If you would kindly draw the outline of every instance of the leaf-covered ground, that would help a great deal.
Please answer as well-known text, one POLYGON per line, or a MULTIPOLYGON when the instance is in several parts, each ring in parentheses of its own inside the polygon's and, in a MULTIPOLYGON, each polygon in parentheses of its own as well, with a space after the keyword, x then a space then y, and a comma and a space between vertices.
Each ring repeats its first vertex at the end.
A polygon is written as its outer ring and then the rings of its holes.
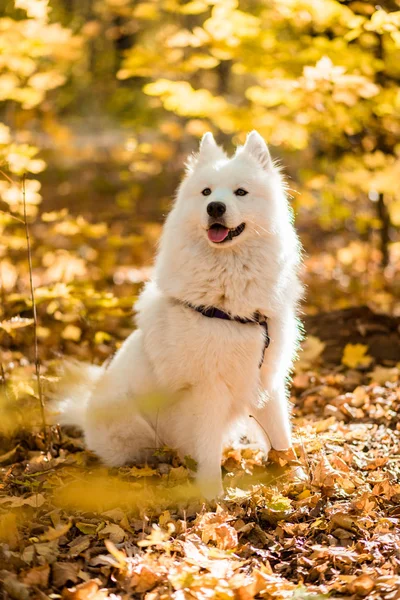
MULTIPOLYGON (((54 598, 89 600, 141 597, 147 600, 211 598, 249 600, 256 598, 366 597, 393 600, 400 597, 400 442, 399 321, 358 307, 320 315, 321 309, 333 310, 368 300, 370 306, 398 314, 398 269, 384 287, 377 263, 369 269, 368 282, 357 277, 371 256, 360 252, 360 245, 347 247, 346 260, 316 251, 306 259, 305 279, 308 286, 306 329, 308 333, 292 384, 295 442, 295 455, 271 453, 268 458, 251 446, 227 449, 223 461, 226 497, 213 506, 198 501, 190 484, 193 462, 180 463, 170 450, 158 455, 156 464, 106 470, 84 447, 78 432, 48 429, 47 442, 42 433, 35 375, 32 312, 23 226, 7 220, 6 251, 0 266, 0 380, 0 598, 20 600, 54 598)), ((33 278, 38 315, 39 350, 44 397, 54 380, 55 366, 64 355, 100 363, 108 358, 132 329, 132 307, 140 284, 148 275, 148 268, 133 268, 132 264, 150 264, 152 247, 160 231, 159 225, 134 226, 128 219, 107 219, 108 225, 60 212, 44 213, 32 227, 33 278)))
POLYGON ((148 600, 163 598, 212 598, 249 600, 253 598, 306 598, 336 595, 341 597, 400 598, 400 428, 397 421, 400 408, 399 367, 373 364, 357 346, 347 348, 347 359, 354 367, 325 365, 321 357, 322 344, 315 336, 307 345, 292 386, 296 457, 272 452, 268 460, 252 446, 226 450, 223 462, 226 497, 213 506, 196 501, 189 483, 191 462, 182 466, 170 451, 158 456, 158 464, 106 470, 83 446, 81 437, 52 428, 49 452, 40 429, 27 430, 28 400, 33 365, 20 357, 18 366, 3 375, 7 382, 5 393, 17 398, 23 387, 25 400, 13 416, 23 427, 2 440, 7 451, 0 457, 2 479, 0 503, 0 566, 1 598, 46 598, 85 599, 144 597, 148 600))

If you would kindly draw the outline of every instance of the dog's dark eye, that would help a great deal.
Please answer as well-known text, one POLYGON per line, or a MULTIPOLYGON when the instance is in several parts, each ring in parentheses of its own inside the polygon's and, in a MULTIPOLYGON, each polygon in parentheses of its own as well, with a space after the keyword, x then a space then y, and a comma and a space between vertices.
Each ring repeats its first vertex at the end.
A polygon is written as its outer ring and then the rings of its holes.
POLYGON ((205 196, 209 196, 212 192, 210 188, 206 188, 204 189, 203 189, 201 193, 205 196))
POLYGON ((238 189, 234 191, 234 194, 238 196, 244 196, 248 194, 248 192, 242 188, 238 188, 238 189))

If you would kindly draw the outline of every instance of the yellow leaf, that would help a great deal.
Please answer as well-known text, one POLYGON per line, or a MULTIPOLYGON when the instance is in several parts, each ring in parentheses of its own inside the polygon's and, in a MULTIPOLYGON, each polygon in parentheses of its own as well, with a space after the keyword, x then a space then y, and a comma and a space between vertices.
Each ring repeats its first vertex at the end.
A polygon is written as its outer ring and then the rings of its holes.
POLYGON ((204 54, 195 54, 190 57, 186 64, 190 68, 195 70, 200 69, 211 69, 217 66, 220 61, 214 57, 204 54))
POLYGON ((138 3, 133 12, 134 17, 145 20, 156 20, 159 16, 159 11, 158 7, 153 4, 149 2, 138 3))
POLYGON ((10 334, 12 330, 18 329, 29 326, 33 324, 34 320, 30 318, 14 317, 9 320, 0 322, 0 328, 4 330, 10 334))
POLYGON ((13 513, 7 513, 0 516, 0 540, 8 545, 13 549, 18 543, 19 537, 17 523, 17 516, 13 513))
POLYGON ((29 85, 36 89, 41 90, 49 90, 58 87, 64 83, 65 77, 55 71, 50 71, 46 73, 35 73, 29 80, 29 85))
POLYGON ((201 89, 195 90, 187 81, 172 81, 165 79, 161 79, 145 85, 143 89, 146 94, 152 96, 160 96, 165 108, 182 116, 207 116, 210 114, 216 114, 226 112, 226 101, 220 96, 214 96, 206 89, 201 89))
POLYGON ((205 12, 208 8, 208 3, 200 0, 194 0, 184 5, 180 8, 180 12, 183 14, 193 14, 191 15, 199 14, 205 12))
POLYGON ((148 466, 146 466, 142 468, 132 467, 130 470, 130 475, 137 478, 150 477, 157 475, 157 470, 153 469, 148 466))
POLYGON ((369 365, 372 359, 369 355, 366 354, 368 347, 367 345, 359 344, 347 344, 344 350, 342 358, 342 364, 350 368, 364 367, 369 365))
POLYGON ((79 341, 82 333, 80 328, 71 324, 70 324, 63 330, 62 334, 62 338, 66 340, 79 341))
POLYGON ((26 11, 28 17, 40 20, 46 20, 47 16, 50 9, 48 6, 48 0, 36 0, 34 1, 30 0, 15 0, 15 7, 26 11))
POLYGON ((400 226, 400 202, 396 201, 398 202, 392 202, 389 206, 389 211, 392 223, 396 226, 400 226))
POLYGON ((97 331, 94 337, 94 342, 96 345, 100 344, 104 344, 103 343, 111 340, 111 336, 107 332, 101 331, 97 331))
POLYGON ((9 127, 1 123, 0 124, 0 144, 7 144, 11 141, 10 131, 9 127))
POLYGON ((306 489, 297 496, 297 497, 298 500, 302 500, 307 498, 310 497, 311 493, 311 491, 307 489, 306 489))
POLYGON ((49 337, 51 333, 51 331, 49 328, 41 326, 38 326, 37 329, 37 334, 40 339, 45 339, 49 337))
POLYGON ((171 515, 169 511, 168 510, 164 510, 159 517, 159 523, 160 527, 164 527, 165 526, 170 522, 172 521, 171 515))

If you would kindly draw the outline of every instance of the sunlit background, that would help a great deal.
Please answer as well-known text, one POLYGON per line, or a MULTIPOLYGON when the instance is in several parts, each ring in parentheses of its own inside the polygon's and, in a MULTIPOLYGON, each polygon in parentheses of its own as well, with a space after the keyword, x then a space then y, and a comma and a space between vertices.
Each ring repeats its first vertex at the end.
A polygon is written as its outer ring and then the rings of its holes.
MULTIPOLYGON (((52 285, 69 284, 69 292, 76 286, 86 295, 88 287, 120 297, 130 295, 148 274, 155 244, 188 153, 196 149, 201 134, 210 129, 227 150, 244 141, 246 133, 255 127, 270 144, 273 156, 281 161, 288 178, 297 225, 305 248, 305 280, 309 287, 306 312, 369 303, 380 310, 400 312, 395 296, 400 257, 398 226, 400 222, 400 119, 400 14, 397 1, 375 2, 323 0, 244 0, 143 1, 123 0, 12 0, 1 2, 0 47, 1 155, 3 175, 1 182, 1 270, 3 295, 27 291, 23 228, 6 214, 22 216, 21 177, 26 174, 26 199, 34 252, 35 284, 46 294, 52 285)), ((60 294, 56 294, 46 309, 57 321, 60 294)))

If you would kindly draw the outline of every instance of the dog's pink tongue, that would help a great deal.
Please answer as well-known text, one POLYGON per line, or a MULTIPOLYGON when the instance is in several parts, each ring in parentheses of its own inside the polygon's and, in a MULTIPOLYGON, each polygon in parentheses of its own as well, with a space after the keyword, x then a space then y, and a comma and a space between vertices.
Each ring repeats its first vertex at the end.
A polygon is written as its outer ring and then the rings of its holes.
POLYGON ((229 233, 229 229, 225 227, 221 226, 216 226, 218 227, 213 227, 208 230, 208 236, 210 240, 211 241, 217 243, 224 241, 226 237, 227 237, 229 233))

